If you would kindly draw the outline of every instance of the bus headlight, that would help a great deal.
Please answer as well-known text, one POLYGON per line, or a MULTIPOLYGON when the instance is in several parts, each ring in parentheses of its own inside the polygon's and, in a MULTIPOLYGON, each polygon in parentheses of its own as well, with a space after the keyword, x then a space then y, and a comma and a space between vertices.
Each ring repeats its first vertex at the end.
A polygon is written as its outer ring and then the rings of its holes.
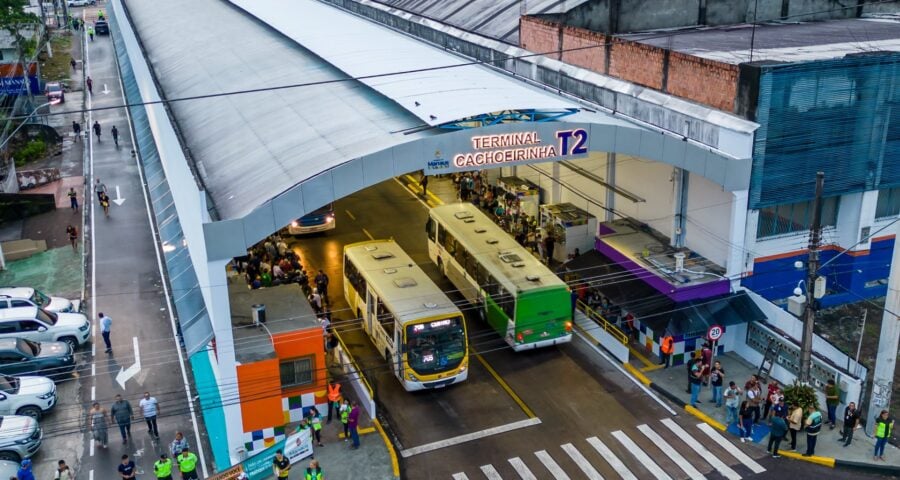
POLYGON ((467 365, 463 364, 459 369, 459 373, 462 373, 466 371, 467 367, 467 365))
POLYGON ((326 217, 326 223, 332 223, 334 221, 334 217, 333 215, 329 215, 327 216, 326 217))
POLYGON ((573 328, 572 323, 567 321, 566 323, 565 321, 565 331, 571 333, 573 328))
POLYGON ((298 223, 295 219, 295 221, 292 221, 290 225, 295 228, 298 227, 298 223))
POLYGON ((412 373, 408 373, 408 379, 411 381, 417 381, 417 378, 412 373))

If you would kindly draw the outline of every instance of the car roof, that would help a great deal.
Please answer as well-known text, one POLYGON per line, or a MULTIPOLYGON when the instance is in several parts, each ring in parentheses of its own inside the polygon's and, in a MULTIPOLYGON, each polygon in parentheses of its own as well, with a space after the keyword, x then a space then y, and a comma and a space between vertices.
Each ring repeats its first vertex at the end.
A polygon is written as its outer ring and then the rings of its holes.
POLYGON ((29 298, 33 295, 34 289, 30 287, 16 287, 10 286, 8 287, 0 287, 0 295, 6 295, 11 297, 20 298, 29 298))
POLYGON ((13 350, 17 348, 17 344, 18 338, 10 338, 0 338, 0 350, 13 350))
POLYGON ((24 318, 35 318, 37 307, 35 306, 27 306, 25 307, 17 307, 5 309, 0 309, 0 322, 4 321, 21 319, 24 318))

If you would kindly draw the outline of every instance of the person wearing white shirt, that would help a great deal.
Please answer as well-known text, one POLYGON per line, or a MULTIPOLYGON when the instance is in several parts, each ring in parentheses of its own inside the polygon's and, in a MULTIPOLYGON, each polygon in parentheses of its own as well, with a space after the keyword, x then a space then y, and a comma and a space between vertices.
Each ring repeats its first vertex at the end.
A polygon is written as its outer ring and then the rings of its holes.
POLYGON ((140 400, 139 405, 148 427, 148 432, 158 440, 159 436, 157 423, 157 419, 159 412, 159 405, 157 399, 154 397, 150 396, 149 392, 144 392, 144 397, 140 400))

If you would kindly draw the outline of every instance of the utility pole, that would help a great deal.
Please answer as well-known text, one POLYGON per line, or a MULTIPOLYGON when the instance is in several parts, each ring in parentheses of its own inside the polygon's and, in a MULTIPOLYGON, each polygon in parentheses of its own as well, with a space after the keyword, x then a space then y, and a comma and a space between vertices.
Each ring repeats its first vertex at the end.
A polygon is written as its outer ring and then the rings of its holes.
POLYGON ((890 409, 894 375, 900 342, 900 318, 895 314, 900 308, 900 221, 895 226, 895 240, 889 279, 888 288, 883 315, 880 335, 868 409, 866 413, 866 432, 871 435, 874 429, 874 417, 879 414, 882 409, 890 409))
POLYGON ((811 358, 814 330, 814 325, 817 308, 817 299, 815 295, 819 264, 819 251, 821 240, 822 195, 824 184, 824 172, 816 172, 816 184, 812 223, 810 232, 808 267, 806 283, 806 301, 800 359, 800 384, 811 384, 811 358))

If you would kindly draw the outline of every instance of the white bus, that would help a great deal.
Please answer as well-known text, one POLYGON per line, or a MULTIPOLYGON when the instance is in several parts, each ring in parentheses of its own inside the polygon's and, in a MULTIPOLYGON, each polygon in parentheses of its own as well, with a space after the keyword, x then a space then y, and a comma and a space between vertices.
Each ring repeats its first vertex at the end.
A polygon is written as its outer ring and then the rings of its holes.
POLYGON ((439 388, 466 380, 468 373, 468 347, 464 316, 456 306, 393 240, 374 240, 344 246, 344 295, 350 307, 362 321, 363 328, 407 391, 439 388))
POLYGON ((517 351, 570 342, 572 337, 572 295, 566 284, 478 208, 469 203, 456 203, 431 208, 426 228, 429 256, 442 272, 477 309, 481 317, 517 351))

